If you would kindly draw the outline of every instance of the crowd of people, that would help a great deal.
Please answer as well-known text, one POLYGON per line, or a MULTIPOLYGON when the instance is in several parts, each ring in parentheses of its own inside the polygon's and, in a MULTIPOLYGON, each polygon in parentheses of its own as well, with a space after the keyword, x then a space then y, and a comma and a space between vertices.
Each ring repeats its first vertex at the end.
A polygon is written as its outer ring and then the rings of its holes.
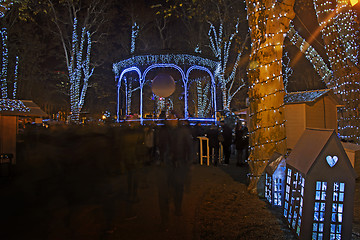
POLYGON ((204 126, 198 123, 191 127, 188 121, 179 121, 175 115, 171 115, 159 125, 152 124, 141 126, 139 121, 133 121, 127 122, 116 136, 118 139, 119 155, 123 155, 123 168, 128 177, 128 200, 131 202, 138 202, 138 190, 140 176, 146 179, 146 172, 142 171, 142 167, 151 165, 158 168, 157 181, 160 214, 163 226, 167 225, 169 218, 169 211, 170 201, 172 200, 175 208, 174 214, 178 216, 182 215, 182 203, 183 193, 186 185, 190 183, 191 177, 190 171, 192 164, 199 162, 200 155, 199 142, 198 136, 206 136, 209 140, 209 145, 203 147, 209 147, 212 164, 216 166, 220 164, 228 165, 232 151, 232 145, 236 145, 237 159, 236 166, 242 166, 246 164, 248 145, 248 132, 246 126, 240 123, 233 129, 227 125, 223 124, 219 127, 214 123, 209 126, 204 126), (223 161, 219 153, 222 144, 224 154, 223 161))
MULTIPOLYGON (((246 163, 248 143, 247 127, 239 123, 234 130, 223 123, 219 126, 214 123, 210 125, 203 125, 199 123, 191 126, 189 122, 178 120, 175 115, 171 115, 159 124, 152 123, 141 125, 137 119, 130 119, 118 125, 99 128, 67 126, 44 129, 29 128, 24 130, 23 137, 24 142, 18 153, 19 173, 31 174, 36 171, 37 187, 39 181, 45 183, 52 179, 64 193, 70 205, 76 204, 77 201, 84 201, 90 197, 85 194, 96 194, 86 190, 90 184, 98 184, 99 180, 107 176, 125 175, 127 184, 126 199, 128 204, 126 216, 129 220, 137 215, 132 206, 139 201, 139 184, 146 184, 147 172, 150 167, 156 168, 157 176, 158 201, 161 219, 161 224, 165 229, 169 220, 170 205, 174 205, 174 213, 177 217, 182 215, 182 204, 184 190, 190 185, 192 165, 199 163, 200 153, 198 136, 206 136, 209 140, 211 162, 214 166, 229 164, 230 156, 235 151, 232 146, 236 146, 237 158, 237 166, 241 166, 246 163), (223 159, 220 153, 221 145, 223 150, 223 159), (40 175, 37 171, 41 171, 40 175)), ((109 201, 104 204, 104 213, 109 224, 109 232, 114 218, 111 206, 111 193, 104 193, 109 201)), ((38 189, 40 197, 42 189, 38 189)), ((27 181, 30 188, 31 181, 27 181)))

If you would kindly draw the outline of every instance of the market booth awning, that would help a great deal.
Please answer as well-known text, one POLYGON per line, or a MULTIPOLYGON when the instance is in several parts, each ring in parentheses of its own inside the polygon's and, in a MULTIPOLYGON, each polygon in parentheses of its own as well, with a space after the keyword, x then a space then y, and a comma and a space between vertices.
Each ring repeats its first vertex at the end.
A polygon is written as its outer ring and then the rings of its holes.
POLYGON ((47 115, 37 104, 30 100, 24 100, 4 99, 0 99, 0 115, 7 116, 14 116, 35 117, 46 117, 47 115))

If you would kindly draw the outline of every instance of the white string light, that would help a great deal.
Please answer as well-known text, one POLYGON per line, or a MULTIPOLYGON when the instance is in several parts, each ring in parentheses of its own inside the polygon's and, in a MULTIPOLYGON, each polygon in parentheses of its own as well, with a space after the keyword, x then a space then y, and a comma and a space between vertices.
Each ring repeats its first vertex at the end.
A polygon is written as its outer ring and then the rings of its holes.
POLYGON ((288 55, 288 52, 285 52, 283 56, 282 67, 283 65, 283 71, 284 69, 283 75, 284 89, 287 94, 287 86, 288 88, 289 79, 293 73, 293 69, 290 66, 290 59, 288 55))
POLYGON ((10 10, 10 6, 14 3, 12 1, 6 0, 0 0, 0 10, 1 8, 0 14, 0 18, 3 18, 5 15, 6 11, 10 10))
POLYGON ((30 108, 26 107, 26 106, 23 102, 19 100, 7 99, 0 99, 0 111, 11 111, 11 112, 15 111, 26 112, 30 112, 30 108))
POLYGON ((242 48, 237 54, 234 64, 229 71, 229 57, 231 52, 233 41, 238 33, 239 20, 238 18, 235 26, 231 34, 226 35, 224 31, 223 21, 220 22, 218 29, 210 21, 210 28, 208 33, 208 37, 210 42, 210 48, 217 59, 220 63, 216 76, 220 85, 222 91, 223 109, 229 111, 231 102, 233 98, 238 92, 241 88, 245 86, 245 82, 243 78, 239 78, 239 86, 232 93, 232 88, 234 85, 236 79, 235 77, 237 70, 247 39, 244 40, 242 48), (226 78, 225 73, 230 71, 231 69, 231 72, 226 78))
POLYGON ((20 57, 16 56, 15 68, 14 72, 14 76, 13 91, 13 99, 16 99, 17 90, 18 74, 18 72, 19 58, 20 57))
POLYGON ((132 25, 131 43, 131 47, 130 52, 132 54, 134 54, 136 45, 136 39, 139 33, 139 24, 138 26, 136 22, 132 25))
POLYGON ((350 8, 348 1, 342 0, 337 1, 335 4, 330 1, 322 1, 314 0, 314 6, 318 21, 322 28, 321 31, 323 39, 324 39, 326 52, 332 69, 334 73, 334 84, 330 86, 334 93, 338 95, 344 103, 345 106, 339 111, 339 133, 341 138, 358 142, 360 141, 360 132, 358 131, 359 121, 359 69, 357 68, 359 55, 359 46, 358 48, 359 34, 356 13, 350 8))
POLYGON ((80 112, 83 106, 88 86, 88 82, 93 73, 94 68, 90 68, 91 39, 91 36, 89 30, 88 32, 84 26, 81 31, 80 40, 77 33, 78 29, 78 22, 75 16, 73 24, 72 43, 70 55, 70 61, 68 65, 68 69, 70 84, 70 95, 71 119, 75 122, 79 122, 80 112), (85 41, 87 39, 86 43, 87 47, 84 53, 85 41), (83 57, 85 52, 85 58, 83 57))
POLYGON ((7 30, 6 28, 2 28, 0 32, 2 40, 2 60, 1 79, 1 90, 2 98, 4 99, 8 98, 7 87, 7 77, 8 59, 8 52, 7 41, 8 39, 7 34, 7 30))
POLYGON ((144 55, 138 55, 125 59, 113 64, 113 70, 116 75, 120 75, 121 71, 131 66, 143 66, 161 63, 169 63, 180 65, 197 65, 202 66, 208 68, 213 72, 218 68, 218 61, 213 60, 194 55, 186 54, 148 54, 144 55))
MULTIPOLYGON (((257 181, 262 173, 272 153, 276 151, 283 153, 286 149, 285 121, 284 116, 284 105, 283 101, 285 93, 284 89, 282 71, 283 42, 291 19, 294 15, 293 8, 293 1, 289 1, 292 5, 286 5, 286 1, 265 1, 247 0, 247 13, 251 36, 251 47, 250 62, 248 71, 249 81, 250 119, 250 144, 251 154, 249 159, 249 163, 251 172, 249 176, 251 182, 257 181)), ((286 68, 287 73, 291 73, 286 68)))

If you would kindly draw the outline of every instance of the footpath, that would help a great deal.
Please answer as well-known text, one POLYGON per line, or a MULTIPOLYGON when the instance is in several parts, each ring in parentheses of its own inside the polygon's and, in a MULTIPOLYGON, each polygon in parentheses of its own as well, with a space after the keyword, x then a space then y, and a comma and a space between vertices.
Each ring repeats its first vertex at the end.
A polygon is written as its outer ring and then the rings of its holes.
POLYGON ((156 167, 149 167, 143 170, 139 182, 139 200, 129 203, 126 199, 127 184, 126 175, 118 175, 110 176, 102 181, 87 182, 81 178, 76 182, 71 182, 71 186, 56 182, 47 182, 35 187, 44 189, 28 189, 27 192, 14 190, 19 185, 13 184, 2 186, 0 195, 3 202, 1 206, 0 239, 9 240, 27 239, 92 240, 104 239, 113 240, 179 239, 183 240, 194 239, 296 239, 281 219, 281 213, 257 197, 248 193, 246 189, 246 175, 248 171, 247 167, 237 167, 232 162, 230 165, 217 167, 194 165, 191 174, 191 178, 184 194, 182 216, 175 216, 173 205, 170 205, 170 213, 169 224, 165 227, 161 225, 158 201, 158 191, 155 178, 158 173, 156 167), (69 188, 75 189, 73 193, 65 190, 69 188), (31 192, 37 193, 36 197, 31 192))

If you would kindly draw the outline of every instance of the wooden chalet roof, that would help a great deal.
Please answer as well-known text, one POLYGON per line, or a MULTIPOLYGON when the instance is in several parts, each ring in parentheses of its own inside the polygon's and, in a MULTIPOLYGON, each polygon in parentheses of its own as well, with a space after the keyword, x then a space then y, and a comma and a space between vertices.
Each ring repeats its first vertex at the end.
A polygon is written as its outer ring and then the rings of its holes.
MULTIPOLYGON (((312 166, 319 156, 325 146, 333 136, 339 141, 339 146, 342 146, 339 139, 337 138, 335 130, 331 129, 313 129, 307 128, 286 160, 287 164, 295 168, 303 174, 307 175, 312 166)), ((352 170, 355 177, 356 174, 352 167, 350 167, 352 170)))
POLYGON ((337 104, 338 105, 342 105, 341 101, 338 97, 334 95, 330 89, 319 89, 321 90, 304 91, 287 93, 284 98, 284 103, 287 104, 305 103, 309 103, 314 102, 323 96, 327 95, 331 97, 337 104))
POLYGON ((265 173, 266 172, 271 175, 273 175, 277 168, 281 162, 282 160, 283 162, 284 157, 283 155, 275 151, 269 160, 269 161, 265 169, 265 173))
POLYGON ((302 173, 306 175, 326 144, 329 140, 332 135, 335 134, 335 131, 331 129, 306 129, 294 148, 286 160, 287 164, 288 164, 295 168, 302 173))
POLYGON ((39 117, 45 117, 48 115, 42 110, 41 110, 39 106, 32 101, 30 100, 25 100, 5 99, 0 99, 0 115, 9 116, 18 116, 39 117))

